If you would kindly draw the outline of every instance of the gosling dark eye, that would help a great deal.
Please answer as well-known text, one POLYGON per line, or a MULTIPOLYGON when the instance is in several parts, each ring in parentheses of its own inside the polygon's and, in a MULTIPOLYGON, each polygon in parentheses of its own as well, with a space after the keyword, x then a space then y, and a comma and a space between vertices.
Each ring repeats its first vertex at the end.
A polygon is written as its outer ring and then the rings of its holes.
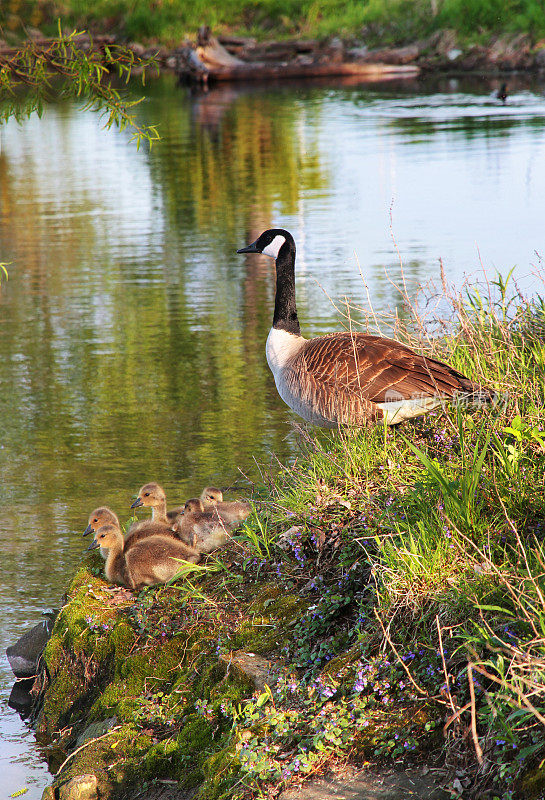
POLYGON ((146 492, 144 496, 147 497, 149 496, 149 492, 146 492))

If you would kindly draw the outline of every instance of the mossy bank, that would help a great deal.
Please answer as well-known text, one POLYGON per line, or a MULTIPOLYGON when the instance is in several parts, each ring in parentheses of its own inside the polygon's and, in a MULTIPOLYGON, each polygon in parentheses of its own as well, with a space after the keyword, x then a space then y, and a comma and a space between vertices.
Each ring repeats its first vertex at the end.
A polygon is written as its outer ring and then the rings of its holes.
POLYGON ((544 792, 545 558, 542 541, 545 524, 545 397, 545 310, 541 300, 509 299, 501 278, 488 299, 451 297, 458 327, 444 338, 418 343, 498 391, 494 408, 450 408, 399 428, 325 433, 301 429, 295 460, 253 488, 256 511, 232 543, 209 560, 207 569, 139 595, 104 583, 101 560, 83 565, 74 578, 43 657, 36 710, 37 729, 67 760, 58 773, 49 798, 76 776, 94 774, 99 798, 151 797, 164 785, 201 799, 276 797, 285 789, 351 764, 354 768, 415 765, 442 769, 443 786, 459 796, 478 798, 539 798, 544 792))

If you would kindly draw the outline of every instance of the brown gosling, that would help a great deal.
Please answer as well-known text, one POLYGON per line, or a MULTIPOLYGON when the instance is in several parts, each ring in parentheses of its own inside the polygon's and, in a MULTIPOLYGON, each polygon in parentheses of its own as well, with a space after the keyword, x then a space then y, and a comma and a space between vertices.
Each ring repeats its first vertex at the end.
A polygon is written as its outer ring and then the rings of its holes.
POLYGON ((139 589, 144 586, 162 584, 174 578, 179 571, 182 561, 193 563, 200 561, 200 554, 192 548, 180 541, 162 536, 154 535, 137 542, 127 549, 120 528, 113 525, 101 527, 95 534, 95 540, 89 549, 96 547, 102 547, 108 551, 105 568, 106 576, 110 581, 120 583, 132 589, 139 589))
POLYGON ((194 548, 201 553, 210 553, 227 543, 231 538, 230 534, 240 523, 240 518, 234 519, 229 517, 216 507, 204 508, 201 498, 192 498, 186 503, 183 515, 180 515, 174 524, 173 528, 179 539, 194 548))
POLYGON ((137 542, 151 536, 165 536, 171 538, 178 539, 177 535, 173 528, 173 523, 156 522, 151 519, 147 519, 140 522, 134 523, 129 529, 125 537, 125 550, 132 546, 137 542))
MULTIPOLYGON (((125 550, 136 542, 146 537, 154 535, 162 535, 176 538, 176 534, 171 527, 172 523, 153 522, 153 520, 149 519, 134 523, 129 529, 125 537, 125 550)), ((118 518, 112 510, 107 507, 99 507, 92 512, 89 518, 89 524, 83 535, 85 536, 92 532, 94 532, 104 525, 111 524, 121 529, 118 518)), ((105 560, 108 552, 101 547, 99 552, 105 560)))
POLYGON ((100 547, 100 550, 106 553, 105 573, 108 581, 131 587, 124 551, 124 538, 119 524, 104 524, 95 531, 95 537, 93 543, 86 549, 90 550, 100 547))
POLYGON ((213 507, 217 508, 224 519, 228 520, 230 525, 236 521, 241 522, 245 520, 251 512, 251 505, 245 501, 223 501, 223 495, 221 490, 210 486, 204 488, 200 496, 200 499, 205 509, 209 510, 213 507))
POLYGON ((131 509, 144 506, 150 506, 152 509, 152 515, 151 519, 155 522, 161 522, 169 525, 174 522, 179 514, 183 512, 183 507, 176 508, 170 511, 167 511, 166 495, 163 489, 159 484, 153 482, 143 485, 139 491, 136 500, 131 504, 131 509))
MULTIPOLYGON (((114 512, 107 507, 98 507, 92 511, 89 517, 88 524, 82 536, 86 536, 93 532, 94 532, 104 525, 111 524, 120 527, 120 524, 118 518, 114 512)), ((107 556, 107 551, 100 548, 100 554, 105 560, 107 556)))

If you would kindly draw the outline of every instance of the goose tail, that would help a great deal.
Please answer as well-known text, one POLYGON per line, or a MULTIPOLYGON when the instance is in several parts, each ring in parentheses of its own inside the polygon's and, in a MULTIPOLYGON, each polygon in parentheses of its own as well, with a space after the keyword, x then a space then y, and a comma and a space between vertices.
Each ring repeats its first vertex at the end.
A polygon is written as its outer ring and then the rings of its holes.
POLYGON ((502 395, 489 387, 483 386, 465 378, 460 381, 463 391, 456 393, 456 402, 473 406, 482 406, 489 405, 494 408, 504 399, 502 395))

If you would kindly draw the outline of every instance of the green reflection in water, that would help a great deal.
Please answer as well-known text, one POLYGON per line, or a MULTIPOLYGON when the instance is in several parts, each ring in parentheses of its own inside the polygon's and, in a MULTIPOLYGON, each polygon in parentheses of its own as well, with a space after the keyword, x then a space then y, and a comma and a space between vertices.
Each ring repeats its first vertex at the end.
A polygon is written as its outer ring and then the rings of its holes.
MULTIPOLYGON (((2 259, 11 261, 10 280, 0 297, 0 463, 4 516, 2 544, 12 543, 12 562, 21 554, 33 565, 24 580, 32 595, 48 585, 53 597, 84 544, 72 531, 82 531, 88 511, 98 502, 109 502, 123 517, 139 484, 152 479, 162 482, 174 503, 211 482, 226 486, 244 474, 256 475, 255 461, 267 461, 271 450, 284 459, 289 453, 287 414, 276 393, 262 351, 271 319, 274 267, 267 259, 242 261, 234 252, 253 232, 270 224, 274 208, 296 215, 302 192, 325 187, 316 141, 301 141, 302 116, 313 112, 294 101, 277 113, 274 95, 209 95, 195 100, 166 81, 152 83, 145 114, 161 121, 162 142, 148 155, 135 153, 120 137, 98 131, 95 119, 65 105, 52 108, 42 123, 31 121, 21 131, 8 130, 0 158, 2 259)), ((17 591, 18 570, 7 569, 4 576, 10 595, 17 591)))

